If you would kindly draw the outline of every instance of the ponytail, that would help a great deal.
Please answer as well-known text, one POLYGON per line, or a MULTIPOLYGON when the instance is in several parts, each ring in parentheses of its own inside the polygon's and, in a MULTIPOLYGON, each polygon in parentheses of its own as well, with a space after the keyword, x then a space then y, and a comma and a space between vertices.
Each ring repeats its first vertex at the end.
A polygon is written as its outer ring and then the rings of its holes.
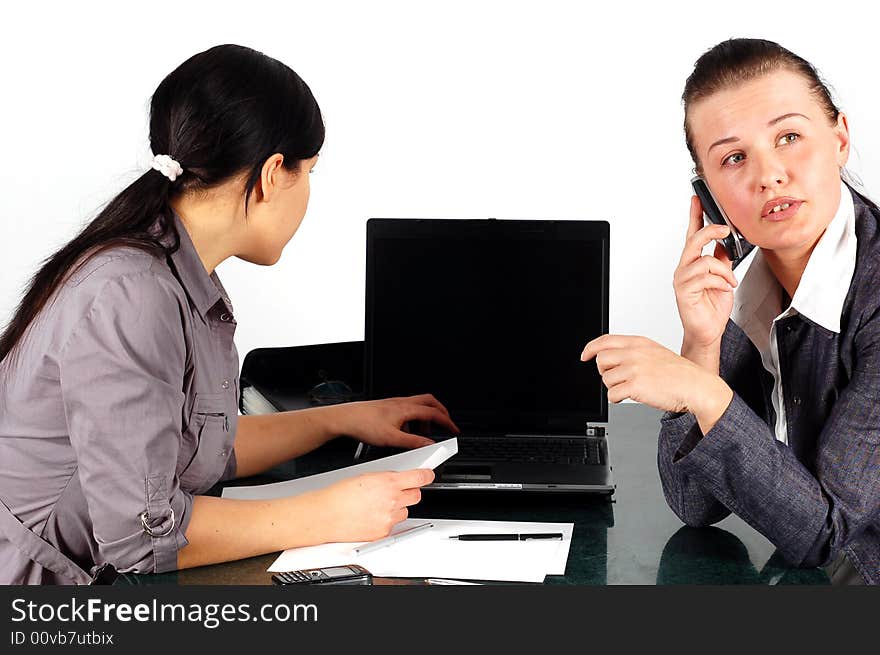
POLYGON ((166 77, 152 95, 150 113, 150 142, 153 153, 164 153, 180 163, 172 175, 152 168, 117 195, 76 237, 44 261, 30 283, 12 319, 0 335, 0 363, 11 353, 61 284, 93 256, 116 246, 135 247, 162 258, 178 250, 179 239, 170 203, 177 195, 211 189, 241 174, 246 174, 245 206, 259 178, 264 161, 277 152, 284 155, 284 166, 290 170, 298 170, 301 161, 315 157, 324 141, 324 127, 320 110, 308 86, 292 69, 262 53, 237 45, 220 45, 191 57, 166 77))
POLYGON ((27 290, 19 304, 13 317, 0 336, 0 362, 6 357, 23 337, 29 327, 67 276, 73 274, 93 256, 116 246, 137 247, 158 257, 176 250, 179 238, 168 201, 170 180, 156 170, 149 170, 118 195, 72 240, 45 260, 28 285, 27 290), (173 235, 173 246, 169 248, 163 245, 169 235, 173 235))

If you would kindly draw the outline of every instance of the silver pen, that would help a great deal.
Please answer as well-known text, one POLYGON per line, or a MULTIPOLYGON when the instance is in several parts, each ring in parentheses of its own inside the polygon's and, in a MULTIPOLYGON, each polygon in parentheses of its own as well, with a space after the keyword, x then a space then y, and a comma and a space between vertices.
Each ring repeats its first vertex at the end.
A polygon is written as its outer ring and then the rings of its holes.
POLYGON ((404 530, 381 539, 367 543, 354 549, 355 554, 362 555, 394 544, 402 540, 434 527, 434 523, 424 523, 404 530))

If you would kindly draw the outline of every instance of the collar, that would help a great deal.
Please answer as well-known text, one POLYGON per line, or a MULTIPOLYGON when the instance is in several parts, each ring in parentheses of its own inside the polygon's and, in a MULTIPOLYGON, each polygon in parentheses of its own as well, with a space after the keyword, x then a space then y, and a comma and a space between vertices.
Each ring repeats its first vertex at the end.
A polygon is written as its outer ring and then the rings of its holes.
POLYGON ((231 314, 232 309, 226 293, 215 271, 208 275, 185 226, 175 212, 174 219, 179 237, 179 247, 170 257, 179 279, 195 308, 203 319, 207 321, 207 312, 222 299, 231 314))
POLYGON ((798 313, 835 334, 840 332, 840 318, 855 268, 857 244, 855 229, 855 213, 853 197, 848 187, 841 181, 841 199, 834 217, 817 243, 811 255, 789 308, 781 313, 781 287, 769 267, 759 247, 736 291, 734 309, 730 318, 748 334, 753 323, 761 324, 766 330, 775 319, 798 313))

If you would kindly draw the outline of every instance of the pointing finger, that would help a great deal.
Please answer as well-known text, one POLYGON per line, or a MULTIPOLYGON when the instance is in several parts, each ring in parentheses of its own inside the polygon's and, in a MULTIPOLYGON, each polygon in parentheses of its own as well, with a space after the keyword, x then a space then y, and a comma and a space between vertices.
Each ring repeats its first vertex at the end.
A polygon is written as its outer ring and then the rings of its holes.
POLYGON ((643 337, 627 335, 609 335, 603 335, 589 342, 585 347, 581 355, 581 361, 587 361, 595 357, 598 352, 612 348, 630 348, 639 346, 643 346, 651 342, 643 337))

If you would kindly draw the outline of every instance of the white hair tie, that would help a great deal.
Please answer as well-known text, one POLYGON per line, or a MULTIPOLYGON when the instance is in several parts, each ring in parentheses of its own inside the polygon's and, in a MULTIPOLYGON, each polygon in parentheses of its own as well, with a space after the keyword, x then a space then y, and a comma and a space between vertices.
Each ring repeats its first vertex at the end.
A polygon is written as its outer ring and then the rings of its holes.
POLYGON ((174 182, 179 175, 182 175, 183 169, 180 164, 168 155, 162 154, 154 155, 152 162, 152 168, 160 172, 172 182, 174 182))

